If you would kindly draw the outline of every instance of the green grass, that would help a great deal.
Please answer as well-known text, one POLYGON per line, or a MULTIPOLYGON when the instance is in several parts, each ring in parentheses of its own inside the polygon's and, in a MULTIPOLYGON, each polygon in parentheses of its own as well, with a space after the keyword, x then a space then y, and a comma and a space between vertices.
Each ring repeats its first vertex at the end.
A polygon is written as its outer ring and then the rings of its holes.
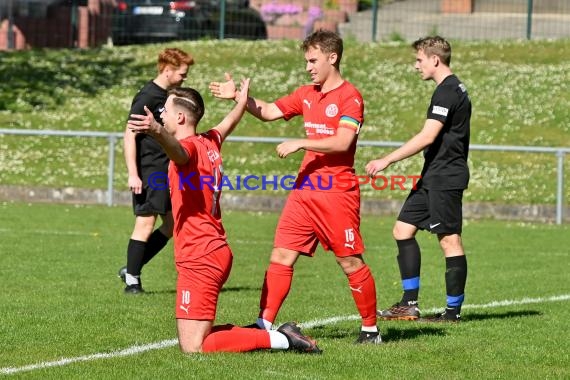
MULTIPOLYGON (((345 278, 329 253, 319 250, 313 259, 301 258, 297 264, 292 290, 279 315, 278 322, 294 320, 304 323, 335 317, 348 317, 337 323, 319 323, 305 331, 317 339, 325 354, 316 357, 280 352, 265 352, 184 356, 175 345, 128 356, 92 360, 16 373, 14 378, 77 379, 140 378, 145 379, 254 379, 307 379, 432 378, 504 379, 569 378, 570 333, 567 328, 570 306, 568 298, 560 301, 516 304, 482 308, 493 301, 535 299, 570 294, 567 284, 570 227, 493 221, 466 221, 464 239, 469 265, 466 301, 462 323, 455 325, 431 325, 403 322, 378 322, 386 344, 380 346, 356 346, 352 343, 359 331, 355 308, 345 278)), ((0 205, 0 280, 1 286, 0 369, 23 366, 122 350, 130 347, 171 340, 176 337, 174 317, 175 276, 171 243, 142 273, 147 294, 139 297, 124 296, 115 272, 125 261, 124 251, 133 221, 129 208, 15 203, 6 202, 0 205)), ((256 316, 261 285, 271 247, 277 213, 225 212, 224 221, 235 257, 232 273, 219 301, 218 323, 250 324, 256 316)), ((395 258, 396 250, 390 234, 394 218, 365 217, 361 224, 367 249, 366 258, 376 278, 379 308, 388 306, 399 298, 401 286, 395 258)), ((425 311, 442 306, 445 300, 444 263, 435 237, 424 233, 418 236, 423 252, 421 306, 425 311)))
MULTIPOLYGON (((132 97, 144 82, 154 77, 156 56, 165 45, 138 46, 89 50, 37 50, 22 52, 0 53, 0 123, 3 128, 45 129, 122 132, 132 97)), ((560 52, 570 50, 570 41, 453 42, 452 68, 467 85, 473 103, 472 144, 552 146, 570 147, 570 95, 565 84, 570 67, 566 56, 560 52)), ((421 129, 434 82, 422 82, 413 68, 414 56, 411 48, 405 43, 374 44, 358 42, 348 39, 345 44, 342 68, 343 75, 360 89, 366 102, 365 124, 359 139, 375 141, 405 141, 421 129)), ((196 64, 191 68, 187 85, 195 87, 204 95, 207 109, 200 127, 204 130, 216 124, 231 107, 231 103, 214 99, 207 88, 210 81, 222 79, 224 71, 232 71, 235 77, 252 76, 252 95, 271 101, 308 81, 301 52, 294 41, 182 41, 176 44, 195 55, 196 64)), ((101 139, 81 138, 0 136, 0 183, 15 185, 99 188, 106 188, 107 143, 101 139)), ((556 159, 553 154, 493 153, 473 151, 470 157, 473 177, 465 200, 521 204, 554 204, 556 159)), ((223 154, 228 174, 272 174, 281 175, 295 173, 301 158, 300 153, 281 161, 275 154, 274 145, 233 143, 225 146, 223 154)), ((300 120, 264 124, 247 114, 234 134, 244 136, 301 137, 303 133, 300 120)), ((362 147, 357 152, 355 168, 361 175, 368 160, 388 152, 383 149, 362 147)), ((126 174, 120 142, 116 148, 115 189, 126 189, 126 174)), ((392 168, 396 174, 409 175, 420 173, 422 158, 402 162, 392 168)), ((565 160, 565 198, 570 199, 570 164, 565 160)), ((386 199, 399 199, 402 195, 391 192, 382 194, 386 199)), ((364 197, 372 196, 372 191, 364 191, 364 197)))

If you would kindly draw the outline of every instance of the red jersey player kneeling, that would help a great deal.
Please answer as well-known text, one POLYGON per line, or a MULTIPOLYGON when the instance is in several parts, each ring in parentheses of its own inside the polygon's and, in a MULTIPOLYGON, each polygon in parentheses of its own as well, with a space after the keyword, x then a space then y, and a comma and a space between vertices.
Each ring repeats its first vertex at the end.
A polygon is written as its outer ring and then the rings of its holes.
POLYGON ((181 350, 188 353, 199 352, 242 352, 263 349, 286 349, 310 353, 321 353, 315 342, 302 334, 299 326, 292 322, 286 323, 276 330, 270 331, 227 325, 214 326, 218 296, 230 273, 233 257, 227 242, 225 230, 222 224, 219 200, 220 192, 216 185, 222 178, 221 144, 237 125, 245 112, 249 87, 249 79, 244 79, 241 83, 237 104, 218 125, 206 132, 197 134, 197 126, 204 113, 204 103, 200 94, 192 88, 181 88, 170 90, 161 116, 164 128, 155 120, 152 113, 145 107, 146 115, 132 115, 128 125, 133 132, 150 134, 161 144, 171 161, 168 172, 174 221, 174 243, 176 268, 178 273, 176 311, 178 337, 181 350), (215 178, 214 186, 201 186, 199 179, 204 176, 215 178))

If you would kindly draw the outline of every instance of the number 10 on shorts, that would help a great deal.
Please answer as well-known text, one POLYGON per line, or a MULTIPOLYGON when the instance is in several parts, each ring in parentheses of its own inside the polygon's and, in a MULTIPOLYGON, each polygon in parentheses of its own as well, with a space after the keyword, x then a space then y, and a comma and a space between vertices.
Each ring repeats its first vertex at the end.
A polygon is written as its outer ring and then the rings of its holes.
POLYGON ((189 305, 190 303, 190 291, 186 290, 183 290, 181 293, 181 304, 184 305, 189 305))

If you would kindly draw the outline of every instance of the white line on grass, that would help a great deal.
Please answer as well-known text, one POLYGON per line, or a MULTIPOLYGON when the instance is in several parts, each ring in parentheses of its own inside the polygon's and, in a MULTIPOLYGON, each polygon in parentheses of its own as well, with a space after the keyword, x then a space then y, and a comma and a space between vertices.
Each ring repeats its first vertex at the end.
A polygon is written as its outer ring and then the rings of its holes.
MULTIPOLYGON (((63 358, 59 360, 50 362, 46 362, 18 367, 6 367, 0 369, 0 374, 9 374, 66 365, 78 362, 94 361, 95 360, 129 356, 148 351, 153 350, 166 348, 174 346, 178 343, 177 338, 139 346, 132 346, 122 350, 105 353, 99 353, 71 358, 63 358)), ((462 306, 462 309, 482 309, 518 305, 565 301, 570 300, 570 294, 566 294, 544 298, 525 298, 518 300, 511 300, 495 301, 485 304, 467 304, 462 306)), ((360 319, 360 315, 350 315, 348 316, 340 316, 310 321, 299 325, 303 328, 312 328, 347 321, 360 319)), ((422 311, 426 313, 433 313, 442 309, 440 308, 433 308, 422 311)))
MULTIPOLYGON (((554 302, 570 300, 570 294, 564 294, 566 295, 553 296, 545 298, 525 298, 518 300, 511 300, 495 301, 485 304, 468 304, 462 305, 462 310, 469 309, 482 309, 507 306, 530 304, 549 302, 554 302)), ((336 323, 344 321, 361 319, 359 315, 352 315, 350 316, 341 316, 311 321, 300 324, 300 327, 305 328, 312 328, 336 323)), ((442 310, 441 306, 440 308, 422 309, 422 313, 431 314, 442 310)))
POLYGON ((78 362, 89 361, 94 361, 92 360, 129 356, 151 350, 166 348, 176 345, 179 341, 176 339, 172 339, 140 346, 132 346, 123 350, 108 352, 110 353, 100 353, 94 354, 71 358, 63 358, 59 360, 50 362, 46 362, 18 367, 8 367, 0 369, 0 374, 13 374, 19 372, 30 371, 38 369, 42 369, 51 367, 62 366, 78 362))
POLYGON ((53 235, 57 236, 61 235, 70 236, 96 236, 100 234, 99 232, 74 231, 64 230, 37 230, 39 229, 33 230, 19 230, 7 228, 0 228, 0 233, 15 233, 22 234, 22 233, 34 235, 53 235))

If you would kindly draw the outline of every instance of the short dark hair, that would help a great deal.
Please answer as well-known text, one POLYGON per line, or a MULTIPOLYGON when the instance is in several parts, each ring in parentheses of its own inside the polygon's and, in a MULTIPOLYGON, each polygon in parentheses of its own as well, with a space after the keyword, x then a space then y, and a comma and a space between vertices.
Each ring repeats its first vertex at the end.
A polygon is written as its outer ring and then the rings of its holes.
POLYGON ((192 88, 185 87, 178 87, 180 88, 175 88, 168 91, 168 96, 174 96, 173 101, 173 105, 180 107, 189 112, 190 116, 195 120, 193 121, 197 124, 203 116, 205 111, 205 107, 204 102, 202 97, 198 91, 192 88))
POLYGON ((315 48, 319 48, 323 53, 336 53, 338 58, 335 65, 338 69, 339 67, 343 52, 343 41, 341 37, 335 32, 323 29, 320 29, 307 36, 300 46, 301 50, 305 52, 311 47, 315 48))
POLYGON ((443 37, 437 36, 430 36, 421 38, 414 42, 413 41, 412 47, 417 51, 422 50, 428 57, 434 55, 438 56, 445 65, 449 66, 451 61, 451 47, 448 41, 446 41, 443 37))

